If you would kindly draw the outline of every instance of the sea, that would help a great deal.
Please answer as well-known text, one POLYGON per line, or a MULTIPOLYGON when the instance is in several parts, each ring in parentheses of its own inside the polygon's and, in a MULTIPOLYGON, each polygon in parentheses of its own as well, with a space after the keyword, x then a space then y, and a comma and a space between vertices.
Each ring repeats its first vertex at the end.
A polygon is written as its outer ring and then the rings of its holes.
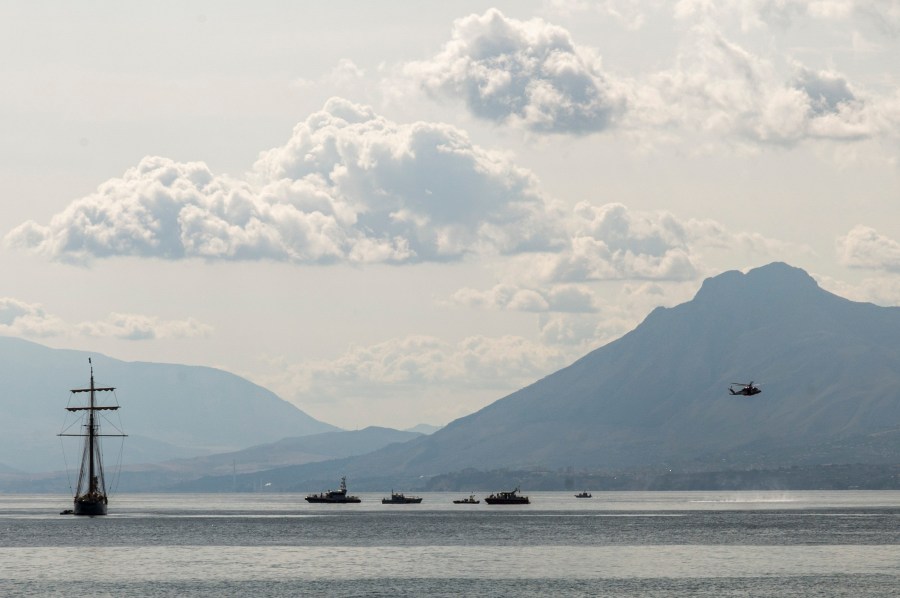
POLYGON ((900 592, 900 491, 708 492, 595 492, 592 498, 576 498, 573 492, 532 492, 530 505, 452 505, 467 493, 425 493, 421 504, 381 505, 381 493, 356 493, 363 503, 342 505, 308 505, 300 494, 125 494, 111 497, 108 516, 92 518, 58 514, 71 506, 71 497, 46 495, 0 495, 0 596, 180 596, 498 596, 750 597, 899 596, 900 592))

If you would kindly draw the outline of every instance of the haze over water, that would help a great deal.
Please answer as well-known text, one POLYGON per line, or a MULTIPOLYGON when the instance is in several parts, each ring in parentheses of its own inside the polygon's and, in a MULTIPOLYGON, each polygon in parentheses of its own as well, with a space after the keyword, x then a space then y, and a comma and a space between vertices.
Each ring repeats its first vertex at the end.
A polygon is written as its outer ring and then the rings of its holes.
POLYGON ((364 493, 362 505, 309 505, 297 494, 127 495, 113 498, 107 518, 78 518, 56 514, 71 500, 61 496, 0 496, 0 592, 4 595, 215 596, 248 594, 259 596, 318 594, 331 595, 493 595, 740 596, 893 596, 900 581, 900 492, 850 492, 765 492, 595 493, 593 499, 575 499, 572 493, 531 493, 531 506, 452 505, 455 494, 426 493, 422 505, 380 505, 380 494, 364 493))

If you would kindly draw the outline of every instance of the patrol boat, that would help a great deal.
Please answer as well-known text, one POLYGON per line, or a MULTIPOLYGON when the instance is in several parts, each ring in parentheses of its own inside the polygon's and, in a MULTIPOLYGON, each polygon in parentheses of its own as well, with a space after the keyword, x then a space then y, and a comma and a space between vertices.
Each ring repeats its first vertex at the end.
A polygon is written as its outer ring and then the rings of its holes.
POLYGON ((467 498, 452 500, 453 504, 479 504, 480 500, 476 499, 474 493, 467 498))
POLYGON ((422 497, 410 496, 406 496, 402 493, 396 493, 392 490, 390 498, 382 498, 382 504, 417 504, 422 502, 422 497))
POLYGON ((505 492, 497 492, 485 498, 485 502, 492 505, 497 504, 503 505, 516 504, 530 504, 530 499, 526 496, 519 495, 520 490, 517 486, 513 491, 505 492))
POLYGON ((341 477, 340 490, 332 490, 322 493, 309 495, 304 499, 310 503, 360 503, 361 499, 357 496, 352 496, 347 494, 346 477, 341 477))

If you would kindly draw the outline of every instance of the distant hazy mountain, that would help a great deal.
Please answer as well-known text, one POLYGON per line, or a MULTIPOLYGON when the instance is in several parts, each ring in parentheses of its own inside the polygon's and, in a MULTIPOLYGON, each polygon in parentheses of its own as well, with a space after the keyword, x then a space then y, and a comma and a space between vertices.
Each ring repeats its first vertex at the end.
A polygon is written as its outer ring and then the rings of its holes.
POLYGON ((300 437, 285 438, 273 443, 261 444, 238 451, 209 455, 188 459, 180 459, 149 465, 126 466, 125 471, 167 471, 180 474, 183 478, 249 472, 366 454, 393 443, 405 442, 422 435, 418 433, 372 426, 358 431, 334 431, 300 437))
POLYGON ((124 432, 129 434, 123 455, 125 463, 156 461, 239 449, 284 437, 305 435, 337 430, 334 426, 316 420, 267 390, 233 374, 207 367, 119 361, 96 353, 54 349, 16 338, 0 337, 0 366, 2 373, 0 404, 4 418, 4 433, 0 435, 0 463, 17 470, 28 471, 58 470, 64 468, 62 447, 55 435, 61 431, 70 389, 89 386, 88 356, 92 358, 97 386, 116 386, 124 432))
POLYGON ((440 430, 442 426, 437 426, 423 423, 412 427, 405 429, 405 431, 428 435, 440 430))
POLYGON ((291 473, 295 479, 323 479, 337 474, 427 476, 470 467, 481 469, 527 466, 617 468, 678 464, 683 467, 722 467, 734 459, 745 465, 780 465, 795 459, 804 462, 900 462, 900 444, 879 441, 886 433, 900 429, 900 309, 850 301, 822 290, 806 272, 779 262, 743 274, 733 270, 705 281, 693 300, 673 308, 656 308, 637 329, 555 373, 429 435, 355 459, 304 466, 291 473), (754 381, 764 390, 754 397, 730 396, 726 390, 730 383, 754 381))

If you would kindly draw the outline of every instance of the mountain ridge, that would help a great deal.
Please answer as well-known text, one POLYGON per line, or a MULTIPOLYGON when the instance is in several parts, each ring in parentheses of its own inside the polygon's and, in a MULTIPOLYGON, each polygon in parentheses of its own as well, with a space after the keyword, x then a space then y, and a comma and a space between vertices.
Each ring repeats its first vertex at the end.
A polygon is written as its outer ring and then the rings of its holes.
POLYGON ((89 379, 88 356, 93 362, 97 386, 116 386, 124 432, 132 436, 124 452, 126 462, 145 461, 159 451, 159 460, 240 449, 277 438, 337 430, 335 426, 317 420, 260 386, 233 374, 211 367, 118 360, 96 352, 52 348, 19 338, 0 336, 0 361, 4 366, 4 392, 0 399, 0 406, 7 418, 7 433, 0 436, 0 461, 14 469, 28 471, 50 471, 61 468, 63 461, 59 444, 53 440, 63 422, 70 389, 86 386, 89 379))
MULTIPOLYGON (((778 262, 745 272, 731 271, 705 280, 693 299, 674 307, 654 309, 636 329, 578 359, 570 365, 445 426, 434 434, 356 458, 298 467, 293 473, 298 480, 338 475, 429 476, 468 468, 563 467, 567 466, 615 469, 655 466, 666 463, 681 467, 711 466, 729 454, 743 454, 746 462, 773 460, 767 449, 814 452, 817 446, 833 460, 835 451, 824 448, 900 426, 900 308, 854 302, 825 291, 803 270, 778 262), (753 380, 765 391, 751 398, 728 396, 728 384, 753 380)), ((853 441, 844 457, 852 462, 864 440, 853 441)), ((899 446, 883 459, 900 461, 899 446)))

